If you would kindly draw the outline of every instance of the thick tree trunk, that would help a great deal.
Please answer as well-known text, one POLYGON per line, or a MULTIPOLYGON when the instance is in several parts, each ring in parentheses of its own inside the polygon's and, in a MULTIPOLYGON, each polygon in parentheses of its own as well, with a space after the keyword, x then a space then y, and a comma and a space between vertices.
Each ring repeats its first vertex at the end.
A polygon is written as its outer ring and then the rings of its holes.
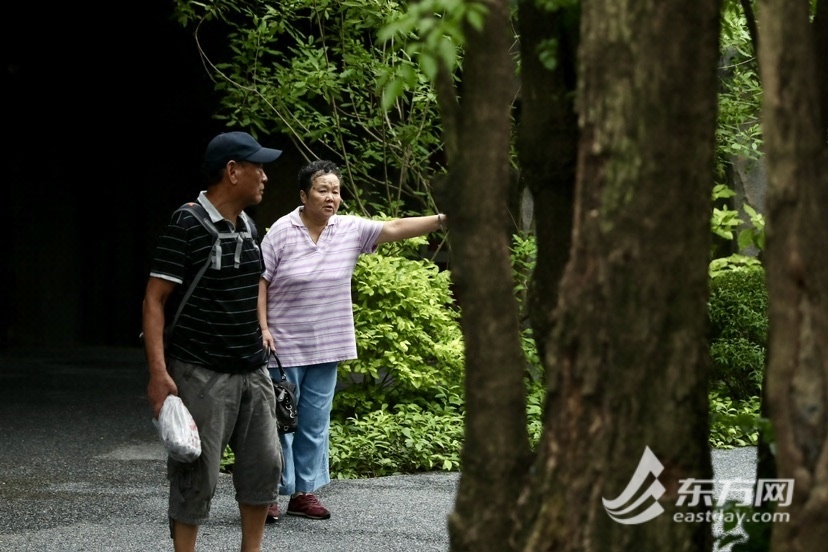
POLYGON ((826 38, 814 37, 808 17, 808 0, 763 0, 759 9, 761 19, 760 64, 763 87, 763 125, 769 181, 767 198, 766 257, 770 323, 766 399, 775 435, 777 478, 792 481, 791 495, 767 496, 758 488, 759 500, 771 500, 785 519, 777 519, 773 527, 772 549, 781 552, 822 550, 828 540, 828 349, 828 255, 823 244, 828 230, 828 148, 826 144, 826 114, 822 112, 824 101, 819 85, 823 78, 817 57, 825 55, 814 48, 826 38))
POLYGON ((509 51, 513 39, 507 0, 489 0, 484 31, 466 29, 467 54, 464 60, 462 100, 459 111, 459 146, 456 161, 451 168, 447 193, 453 278, 461 307, 466 361, 466 419, 461 478, 454 510, 449 519, 450 544, 453 551, 503 552, 511 529, 509 517, 503 514, 512 508, 525 472, 529 450, 523 377, 525 369, 520 340, 517 305, 514 295, 508 240, 512 226, 507 203, 509 186, 510 108, 513 92, 514 68, 509 51))
POLYGON ((576 55, 579 13, 578 5, 552 10, 543 8, 534 0, 520 0, 518 13, 521 51, 521 77, 520 110, 517 143, 523 184, 531 191, 534 200, 535 232, 538 250, 535 271, 527 301, 531 324, 540 357, 544 358, 548 336, 553 324, 552 312, 557 302, 558 286, 570 253, 573 216, 578 133, 574 102, 576 79, 576 55), (555 67, 545 65, 541 52, 545 47, 548 55, 550 37, 555 39, 555 67))
POLYGON ((520 500, 526 526, 517 530, 522 550, 574 551, 705 550, 712 546, 709 522, 675 522, 672 514, 705 513, 705 505, 680 504, 680 480, 712 478, 708 440, 707 380, 710 362, 706 338, 710 200, 716 115, 719 1, 711 0, 689 3, 678 0, 601 0, 583 3, 577 101, 581 130, 572 254, 561 285, 553 335, 547 356, 549 389, 543 438, 533 476, 520 500), (650 506, 666 510, 651 520, 637 524, 621 524, 609 516, 601 499, 614 500, 624 491, 648 446, 664 470, 657 476, 665 492, 654 492, 650 506))

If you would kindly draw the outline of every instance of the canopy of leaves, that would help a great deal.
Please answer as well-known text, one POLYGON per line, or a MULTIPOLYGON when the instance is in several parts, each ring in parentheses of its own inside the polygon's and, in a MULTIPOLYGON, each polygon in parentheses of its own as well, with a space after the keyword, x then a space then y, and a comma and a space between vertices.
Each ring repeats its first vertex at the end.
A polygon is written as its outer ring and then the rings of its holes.
POLYGON ((304 0, 256 1, 218 0, 209 4, 184 0, 176 0, 177 13, 181 24, 194 27, 197 39, 211 34, 206 29, 219 26, 220 45, 206 39, 198 41, 204 63, 215 80, 222 107, 217 116, 230 124, 264 134, 279 133, 288 136, 307 159, 326 158, 339 162, 344 172, 343 190, 353 211, 366 215, 381 209, 394 216, 413 211, 435 210, 430 187, 434 174, 443 172, 440 123, 434 91, 403 40, 378 41, 378 32, 383 26, 402 17, 404 5, 390 0, 304 0), (390 82, 399 87, 388 110, 382 107, 384 89, 390 82))

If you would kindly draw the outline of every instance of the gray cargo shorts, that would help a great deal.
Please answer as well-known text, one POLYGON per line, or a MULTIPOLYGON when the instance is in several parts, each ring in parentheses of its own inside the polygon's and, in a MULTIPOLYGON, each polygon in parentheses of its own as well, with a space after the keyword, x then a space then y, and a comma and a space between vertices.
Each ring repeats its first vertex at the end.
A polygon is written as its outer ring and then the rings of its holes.
POLYGON ((198 459, 190 463, 184 463, 168 458, 167 475, 170 482, 169 519, 199 526, 208 519, 212 500, 220 475, 220 462, 225 448, 229 443, 235 458, 232 473, 236 501, 242 504, 263 505, 276 502, 283 463, 283 458, 275 416, 275 397, 269 373, 264 365, 254 372, 243 374, 230 374, 213 371, 203 366, 187 363, 174 359, 168 359, 167 370, 178 387, 179 396, 192 415, 199 431, 202 451, 198 459))

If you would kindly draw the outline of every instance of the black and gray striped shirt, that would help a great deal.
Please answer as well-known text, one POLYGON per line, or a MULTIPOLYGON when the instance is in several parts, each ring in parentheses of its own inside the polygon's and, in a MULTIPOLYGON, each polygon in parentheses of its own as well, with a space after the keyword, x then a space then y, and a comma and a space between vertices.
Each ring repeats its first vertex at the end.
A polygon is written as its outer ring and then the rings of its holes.
MULTIPOLYGON (((239 267, 235 266, 236 239, 222 239, 221 269, 209 266, 186 303, 167 345, 166 354, 182 361, 202 365, 219 372, 246 373, 260 368, 266 361, 257 314, 258 286, 262 268, 260 251, 255 239, 243 239, 239 267)), ((151 265, 150 276, 161 278, 180 284, 167 304, 167 324, 171 321, 182 296, 209 256, 215 239, 190 212, 176 211, 160 237, 151 265)), ((232 224, 221 217, 203 194, 198 198, 220 232, 233 232, 232 224)), ((238 231, 249 230, 243 227, 246 219, 253 226, 249 217, 240 217, 238 231)))

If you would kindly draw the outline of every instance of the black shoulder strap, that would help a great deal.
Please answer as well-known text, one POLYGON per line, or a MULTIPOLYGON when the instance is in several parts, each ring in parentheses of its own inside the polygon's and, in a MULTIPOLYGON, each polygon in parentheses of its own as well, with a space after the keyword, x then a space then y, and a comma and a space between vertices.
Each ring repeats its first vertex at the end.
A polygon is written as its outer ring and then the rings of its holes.
POLYGON ((252 218, 248 216, 245 216, 245 221, 247 228, 251 235, 251 238, 258 243, 258 237, 257 228, 252 218))
MULTIPOLYGON (((186 303, 203 275, 212 261, 212 253, 211 253, 194 278, 191 284, 182 298, 174 316, 166 331, 166 337, 170 336, 186 303)), ((195 201, 190 203, 186 203, 179 208, 178 211, 185 210, 191 212, 208 231, 214 236, 214 240, 218 240, 219 232, 211 220, 205 208, 200 204, 195 201)))
POLYGON ((189 211, 207 229, 214 238, 213 246, 204 265, 202 266, 184 295, 172 320, 166 331, 168 338, 172 331, 185 305, 199 281, 209 266, 213 264, 217 269, 221 269, 221 238, 229 238, 238 240, 235 260, 238 267, 241 250, 241 243, 244 238, 252 238, 258 247, 258 239, 256 225, 243 211, 241 215, 245 223, 246 231, 242 232, 220 232, 211 219, 204 206, 197 202, 189 202, 184 204, 177 211, 189 211))
POLYGON ((194 215, 199 222, 216 238, 218 237, 219 231, 213 223, 205 208, 199 202, 189 202, 182 205, 177 211, 187 211, 194 215))
MULTIPOLYGON (((178 210, 186 210, 192 213, 202 224, 209 231, 217 238, 220 233, 212 221, 205 208, 199 202, 189 202, 181 206, 178 210)), ((258 241, 258 237, 257 228, 253 219, 243 212, 241 214, 247 230, 254 241, 258 241)), ((233 233, 226 233, 229 236, 233 233)))

